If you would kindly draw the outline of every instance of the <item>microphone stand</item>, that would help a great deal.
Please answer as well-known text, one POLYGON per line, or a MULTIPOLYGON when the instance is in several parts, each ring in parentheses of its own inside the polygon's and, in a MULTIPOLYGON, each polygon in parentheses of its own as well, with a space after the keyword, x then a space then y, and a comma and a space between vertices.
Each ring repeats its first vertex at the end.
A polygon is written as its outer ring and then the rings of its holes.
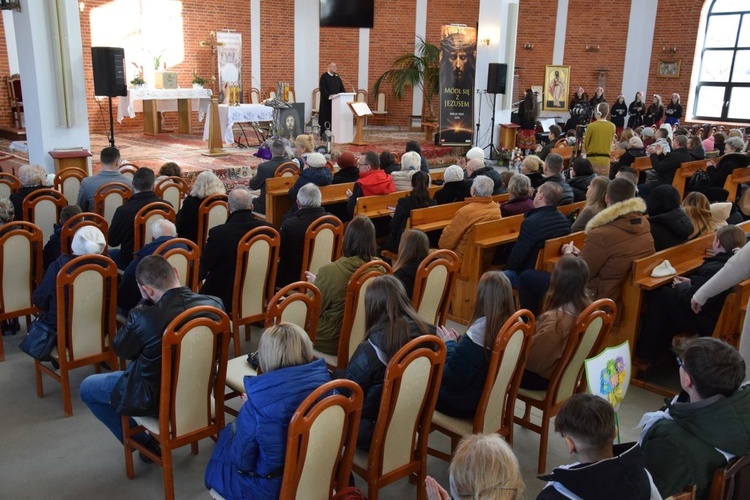
MULTIPOLYGON (((341 77, 338 73, 334 73, 334 76, 336 76, 340 78, 344 84, 349 84, 350 82, 341 77)), ((352 85, 353 91, 353 93, 357 94, 357 90, 356 87, 352 85)))
MULTIPOLYGON (((478 146, 479 144, 479 139, 481 120, 481 111, 483 102, 480 96, 479 103, 478 116, 478 120, 476 126, 476 132, 474 140, 474 146, 478 146)), ((482 92, 483 91, 478 89, 477 94, 481 96, 482 92)), ((484 92, 486 93, 486 89, 484 92)))

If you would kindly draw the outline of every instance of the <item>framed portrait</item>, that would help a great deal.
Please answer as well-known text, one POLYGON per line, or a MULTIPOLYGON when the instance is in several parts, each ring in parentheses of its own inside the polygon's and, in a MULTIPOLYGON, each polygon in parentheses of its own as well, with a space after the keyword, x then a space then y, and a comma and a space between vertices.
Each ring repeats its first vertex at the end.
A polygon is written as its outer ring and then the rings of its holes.
POLYGON ((547 65, 545 68, 545 79, 543 109, 545 111, 568 111, 568 99, 570 84, 570 66, 556 65, 547 65))
POLYGON ((681 61, 663 61, 659 60, 657 68, 657 76, 664 78, 679 78, 680 74, 680 69, 681 61))

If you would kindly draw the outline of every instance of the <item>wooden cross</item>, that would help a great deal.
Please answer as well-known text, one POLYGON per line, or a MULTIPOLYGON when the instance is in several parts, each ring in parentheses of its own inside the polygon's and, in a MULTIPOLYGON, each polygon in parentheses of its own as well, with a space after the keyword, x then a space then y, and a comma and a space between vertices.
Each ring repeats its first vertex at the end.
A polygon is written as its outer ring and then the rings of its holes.
MULTIPOLYGON (((209 41, 200 41, 199 44, 202 47, 209 47, 211 51, 212 57, 212 63, 213 71, 215 71, 217 66, 216 57, 217 49, 215 48, 226 45, 224 44, 226 43, 217 41, 215 31, 209 31, 209 41)), ((218 95, 216 87, 216 76, 215 74, 211 76, 212 84, 212 92, 214 92, 214 95, 218 95)))

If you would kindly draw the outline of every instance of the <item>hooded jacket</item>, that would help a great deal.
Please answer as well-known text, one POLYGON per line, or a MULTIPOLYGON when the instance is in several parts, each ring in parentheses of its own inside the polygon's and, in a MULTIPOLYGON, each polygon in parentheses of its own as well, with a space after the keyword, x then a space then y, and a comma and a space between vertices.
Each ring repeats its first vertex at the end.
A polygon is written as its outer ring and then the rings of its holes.
POLYGON ((660 498, 649 473, 644 466, 644 454, 637 442, 613 445, 614 457, 596 462, 584 464, 579 463, 555 468, 552 473, 538 477, 549 482, 538 496, 536 500, 576 499, 591 500, 605 499, 610 500, 646 500, 660 498))
POLYGON ((348 216, 352 218, 356 207, 357 198, 364 196, 369 196, 387 194, 392 193, 396 191, 395 185, 392 177, 382 170, 378 169, 360 173, 359 179, 355 183, 350 197, 347 203, 348 216))
POLYGON ((750 451, 750 388, 744 386, 728 397, 717 395, 702 401, 693 403, 672 403, 667 411, 668 417, 658 420, 646 431, 641 443, 645 456, 646 464, 661 494, 665 497, 681 491, 688 484, 698 485, 697 498, 704 499, 708 497, 714 471, 727 463, 726 453, 735 456, 747 455, 750 451))
POLYGON ((671 211, 648 217, 651 233, 653 237, 655 250, 660 251, 678 245, 687 241, 693 232, 694 228, 692 223, 689 217, 681 207, 677 207, 671 211))
POLYGON ((589 285, 595 300, 602 298, 610 298, 617 303, 620 297, 622 282, 630 270, 633 260, 645 257, 654 253, 654 245, 649 223, 643 213, 646 207, 644 201, 639 198, 632 198, 627 200, 613 204, 597 214, 587 223, 585 243, 580 255, 586 262, 589 268, 589 285))
POLYGON ((439 248, 449 249, 454 251, 462 258, 465 251, 467 233, 474 224, 500 219, 502 217, 498 204, 490 197, 473 197, 470 202, 459 209, 450 223, 444 229, 439 241, 439 248))
POLYGON ((278 369, 255 377, 245 376, 244 383, 248 400, 242 405, 237 419, 222 430, 205 472, 205 486, 216 490, 226 499, 275 499, 279 497, 285 459, 288 428, 291 418, 299 405, 311 392, 331 379, 324 361, 319 359, 307 364, 278 369))

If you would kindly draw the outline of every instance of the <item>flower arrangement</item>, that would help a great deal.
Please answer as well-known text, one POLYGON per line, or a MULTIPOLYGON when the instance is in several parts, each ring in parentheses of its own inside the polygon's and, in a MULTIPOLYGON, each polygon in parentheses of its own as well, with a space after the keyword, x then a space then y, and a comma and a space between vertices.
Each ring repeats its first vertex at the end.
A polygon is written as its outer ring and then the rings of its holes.
POLYGON ((508 165, 513 158, 512 152, 506 148, 495 148, 495 157, 500 165, 508 165))
POLYGON ((130 82, 133 86, 138 86, 145 85, 145 83, 146 83, 141 74, 137 74, 130 82))
POLYGON ((604 394, 615 409, 623 402, 623 387, 625 380, 625 365, 623 357, 619 356, 617 358, 608 360, 606 366, 602 369, 600 377, 600 391, 603 396, 604 394))
POLYGON ((192 84, 195 85, 201 85, 201 86, 205 85, 206 81, 206 80, 199 76, 195 70, 193 71, 193 75, 192 84))

